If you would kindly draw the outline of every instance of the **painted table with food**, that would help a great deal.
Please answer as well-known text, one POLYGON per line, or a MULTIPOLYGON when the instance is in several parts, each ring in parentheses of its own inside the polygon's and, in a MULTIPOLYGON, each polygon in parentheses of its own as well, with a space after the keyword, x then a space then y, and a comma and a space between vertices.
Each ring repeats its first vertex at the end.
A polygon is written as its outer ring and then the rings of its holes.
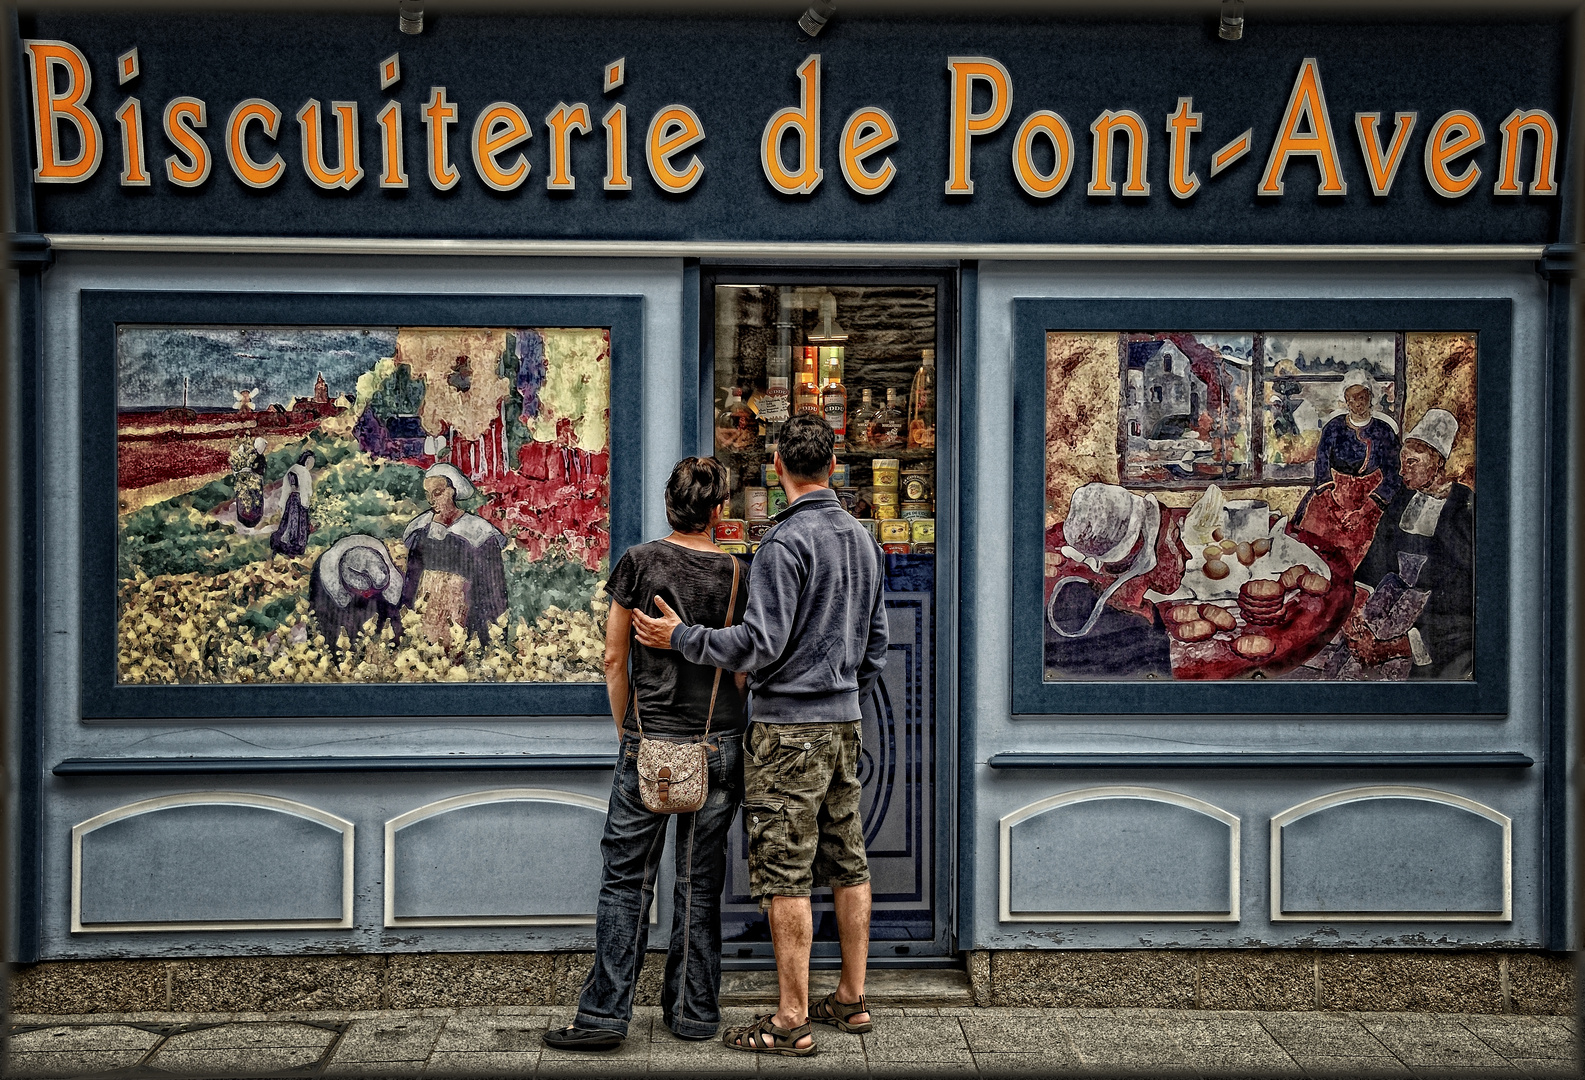
POLYGON ((1352 570, 1345 558, 1306 533, 1303 539, 1289 532, 1289 518, 1273 514, 1266 503, 1253 500, 1226 500, 1214 486, 1192 508, 1182 524, 1181 539, 1189 555, 1180 587, 1173 594, 1147 593, 1147 598, 1155 602, 1171 639, 1170 652, 1173 677, 1188 680, 1209 680, 1281 674, 1303 664, 1335 638, 1354 605, 1352 570))

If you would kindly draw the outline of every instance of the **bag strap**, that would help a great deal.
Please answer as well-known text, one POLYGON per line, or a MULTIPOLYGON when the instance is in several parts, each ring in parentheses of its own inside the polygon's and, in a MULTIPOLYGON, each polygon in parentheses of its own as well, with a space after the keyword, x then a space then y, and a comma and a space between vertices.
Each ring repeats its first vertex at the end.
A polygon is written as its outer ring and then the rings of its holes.
MULTIPOLYGON (((740 579, 740 565, 736 556, 728 554, 732 564, 732 584, 723 629, 732 625, 740 579)), ((722 671, 718 666, 714 679, 705 733, 707 738, 717 697, 722 671)), ((643 739, 642 722, 639 714, 638 697, 635 687, 630 687, 630 695, 635 723, 639 737, 643 739)))
MULTIPOLYGON (((740 565, 736 555, 728 555, 732 562, 733 579, 723 629, 732 626, 736 597, 739 589, 740 565)), ((723 670, 717 666, 714 680, 704 736, 707 739, 713 717, 713 713, 723 670)))

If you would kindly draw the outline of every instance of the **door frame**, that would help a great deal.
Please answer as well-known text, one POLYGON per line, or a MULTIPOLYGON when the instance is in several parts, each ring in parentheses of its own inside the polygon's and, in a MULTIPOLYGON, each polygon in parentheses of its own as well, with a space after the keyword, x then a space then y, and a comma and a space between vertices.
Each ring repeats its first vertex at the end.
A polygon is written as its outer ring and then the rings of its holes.
MULTIPOLYGON (((962 371, 958 320, 962 281, 958 262, 878 264, 823 261, 690 261, 685 268, 682 370, 681 442, 683 453, 714 454, 715 284, 720 283, 811 285, 933 285, 936 289, 937 423, 935 625, 935 731, 933 749, 935 773, 932 893, 935 933, 932 941, 911 943, 902 954, 897 943, 870 944, 870 966, 939 966, 957 955, 958 839, 958 621, 960 434, 959 406, 962 371)), ((768 944, 754 946, 752 957, 725 957, 722 965, 731 968, 768 967, 774 962, 768 944)), ((838 942, 814 942, 811 960, 815 967, 833 967, 840 957, 838 942)))

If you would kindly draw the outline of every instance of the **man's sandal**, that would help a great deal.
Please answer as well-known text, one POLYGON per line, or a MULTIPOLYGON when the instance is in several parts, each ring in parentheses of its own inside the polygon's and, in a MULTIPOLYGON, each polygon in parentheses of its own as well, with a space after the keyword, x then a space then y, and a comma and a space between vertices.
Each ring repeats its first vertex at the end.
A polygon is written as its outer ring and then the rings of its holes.
POLYGON ((803 1025, 789 1030, 776 1026, 773 1013, 758 1017, 752 1024, 729 1029, 723 1036, 723 1042, 726 1046, 744 1051, 791 1056, 812 1056, 816 1048, 813 1041, 806 1047, 796 1046, 797 1041, 806 1036, 812 1036, 812 1025, 807 1020, 803 1025), (763 1037, 768 1034, 771 1038, 768 1044, 763 1037))
POLYGON ((838 1000, 834 991, 820 1001, 812 1003, 809 1008, 810 1021, 833 1025, 843 1032, 860 1034, 872 1031, 874 1023, 870 1020, 858 1023, 849 1022, 849 1017, 860 1014, 868 1014, 870 1010, 862 994, 857 1003, 845 1003, 838 1000))

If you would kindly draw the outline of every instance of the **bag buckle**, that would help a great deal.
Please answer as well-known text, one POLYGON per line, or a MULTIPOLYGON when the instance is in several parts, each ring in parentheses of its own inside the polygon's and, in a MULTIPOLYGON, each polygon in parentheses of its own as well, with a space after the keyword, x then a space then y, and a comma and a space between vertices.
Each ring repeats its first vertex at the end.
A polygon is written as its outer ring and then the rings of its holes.
POLYGON ((659 798, 664 802, 669 800, 669 788, 672 771, 669 766, 662 766, 657 773, 657 779, 659 787, 659 798))

